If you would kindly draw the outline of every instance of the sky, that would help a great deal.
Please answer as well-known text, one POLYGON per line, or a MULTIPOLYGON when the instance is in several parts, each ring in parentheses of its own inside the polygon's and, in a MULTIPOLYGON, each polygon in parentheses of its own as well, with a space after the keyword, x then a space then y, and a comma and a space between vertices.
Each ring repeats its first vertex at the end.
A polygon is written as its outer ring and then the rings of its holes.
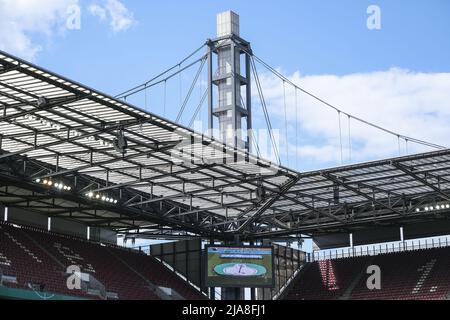
MULTIPOLYGON (((143 82, 176 63, 216 34, 216 13, 231 9, 240 15, 242 37, 251 42, 254 53, 298 85, 344 111, 401 134, 448 146, 450 111, 450 37, 450 2, 445 0, 380 1, 350 0, 335 1, 261 0, 256 1, 214 0, 168 1, 84 0, 0 0, 0 49, 31 61, 50 70, 109 94, 114 95, 143 82), (374 4, 379 10, 379 29, 368 29, 368 20, 372 21, 374 4)), ((264 94, 273 127, 277 132, 277 145, 282 164, 291 168, 306 171, 414 153, 435 150, 402 140, 359 123, 331 109, 287 85, 258 64, 264 94)), ((195 69, 191 69, 177 78, 167 82, 165 89, 161 86, 138 96, 130 97, 130 102, 150 111, 174 120, 195 73, 195 69)), ((206 75, 203 71, 181 121, 186 126, 205 88, 206 75)), ((255 134, 267 127, 257 93, 253 87, 253 105, 255 134)), ((207 110, 204 104, 197 119, 205 120, 207 110)), ((269 149, 264 156, 276 161, 269 149)))

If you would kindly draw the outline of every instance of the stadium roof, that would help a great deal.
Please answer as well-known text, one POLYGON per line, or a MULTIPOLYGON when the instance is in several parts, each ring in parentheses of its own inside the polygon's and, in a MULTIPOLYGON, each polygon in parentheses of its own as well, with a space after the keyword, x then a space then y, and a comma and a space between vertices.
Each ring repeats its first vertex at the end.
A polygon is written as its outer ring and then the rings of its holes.
POLYGON ((435 215, 436 211, 424 211, 421 206, 426 203, 448 201, 450 150, 442 151, 306 173, 299 173, 222 144, 215 140, 107 95, 50 72, 0 51, 0 203, 6 206, 23 207, 52 216, 64 217, 122 232, 140 230, 143 236, 164 235, 186 233, 231 239, 236 235, 248 238, 343 230, 359 225, 435 215), (115 142, 123 135, 127 142, 126 152, 122 152, 115 142), (63 185, 70 186, 70 190, 61 189, 63 185))
MULTIPOLYGON (((280 222, 291 229, 307 233, 311 232, 315 233, 327 230, 328 232, 345 231, 361 225, 365 227, 402 222, 420 221, 429 218, 445 218, 450 211, 450 150, 433 152, 414 155, 311 172, 302 173, 297 183, 286 193, 284 198, 274 203, 265 215, 269 219, 277 218, 280 222)), ((271 234, 287 234, 283 229, 271 234)))
MULTIPOLYGON (((165 218, 169 224, 184 228, 188 224, 197 231, 209 224, 220 224, 233 217, 251 216, 262 201, 260 196, 263 189, 268 195, 276 194, 296 178, 296 173, 222 144, 174 123, 62 77, 0 51, 0 66, 1 150, 0 161, 17 156, 25 156, 28 161, 38 162, 44 167, 29 176, 27 183, 51 178, 54 183, 62 179, 69 185, 73 185, 70 194, 98 204, 96 194, 118 200, 117 204, 102 204, 102 210, 80 210, 76 215, 78 220, 93 223, 92 213, 101 220, 118 215, 104 206, 136 209, 145 213, 145 217, 132 223, 137 226, 148 226, 150 221, 165 218), (126 153, 118 152, 113 146, 113 140, 121 134, 125 135, 128 145, 126 153), (75 177, 82 177, 92 181, 79 185, 75 183, 75 177)), ((119 220, 107 223, 109 227, 118 229, 129 225, 119 220)), ((71 213, 57 213, 63 217, 71 213)), ((224 224, 217 229, 224 229, 228 226, 224 224)), ((56 202, 60 207, 66 204, 56 202)), ((97 205, 90 204, 89 209, 97 205)))

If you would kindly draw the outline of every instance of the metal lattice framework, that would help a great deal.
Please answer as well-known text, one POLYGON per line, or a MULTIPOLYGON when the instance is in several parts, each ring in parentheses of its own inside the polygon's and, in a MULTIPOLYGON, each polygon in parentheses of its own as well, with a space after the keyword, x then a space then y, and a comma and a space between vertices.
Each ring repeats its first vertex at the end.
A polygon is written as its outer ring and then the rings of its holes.
POLYGON ((281 227, 280 230, 267 232, 270 236, 290 234, 294 231, 306 234, 343 232, 362 227, 387 225, 402 222, 424 221, 428 219, 446 218, 450 207, 450 150, 440 151, 396 158, 318 171, 302 173, 297 183, 261 217, 261 223, 265 219, 272 220, 276 219, 281 227))
POLYGON ((297 179, 296 173, 227 146, 161 118, 4 53, 0 53, 0 106, 2 114, 0 120, 1 153, 0 161, 6 165, 4 175, 19 176, 20 185, 31 184, 38 179, 62 180, 74 186, 70 193, 53 194, 34 203, 34 195, 25 193, 22 202, 8 192, 3 193, 2 203, 9 206, 26 204, 29 208, 38 208, 50 215, 67 216, 94 225, 112 228, 119 231, 146 227, 160 229, 164 225, 201 234, 222 236, 226 232, 237 228, 234 218, 252 217, 263 206, 297 179), (86 197, 86 193, 105 194, 120 200, 117 205, 108 205, 86 197), (112 145, 119 132, 126 136, 128 144, 126 153, 118 152, 112 145), (18 173, 9 172, 7 161, 23 162, 25 169, 18 173), (72 196, 71 205, 67 204, 66 196, 72 196))
POLYGON ((265 238, 339 231, 376 223, 390 223, 404 219, 424 219, 441 213, 421 210, 424 203, 438 203, 449 200, 450 178, 450 154, 448 150, 300 174, 226 145, 124 102, 62 77, 0 51, 0 203, 9 207, 18 207, 52 216, 62 217, 124 233, 139 233, 147 237, 182 236, 197 235, 222 239, 233 239, 237 234, 242 239, 265 238), (70 185, 72 189, 68 192, 37 182, 45 179, 70 185), (125 135, 128 145, 124 153, 112 145, 119 135, 125 135), (118 203, 108 203, 96 198, 96 194, 118 199, 118 203))

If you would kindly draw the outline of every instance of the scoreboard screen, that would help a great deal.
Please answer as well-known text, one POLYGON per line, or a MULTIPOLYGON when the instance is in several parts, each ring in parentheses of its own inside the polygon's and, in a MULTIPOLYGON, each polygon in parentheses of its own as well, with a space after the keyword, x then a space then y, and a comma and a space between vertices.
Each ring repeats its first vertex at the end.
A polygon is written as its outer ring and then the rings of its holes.
POLYGON ((206 286, 211 287, 264 287, 269 288, 274 286, 273 247, 237 246, 206 246, 206 286))

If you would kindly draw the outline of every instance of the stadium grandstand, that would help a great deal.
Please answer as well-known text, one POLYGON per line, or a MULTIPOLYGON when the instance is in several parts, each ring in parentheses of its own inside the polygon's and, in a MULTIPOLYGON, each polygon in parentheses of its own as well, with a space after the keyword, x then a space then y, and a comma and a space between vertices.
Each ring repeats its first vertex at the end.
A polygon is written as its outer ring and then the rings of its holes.
POLYGON ((433 243, 427 243, 407 248, 401 246, 393 248, 389 247, 367 252, 359 252, 360 256, 351 254, 345 257, 331 259, 327 258, 305 264, 302 270, 285 291, 280 298, 290 300, 424 300, 448 300, 450 292, 450 282, 448 272, 450 265, 448 243, 433 243), (376 265, 382 270, 387 270, 382 281, 383 287, 379 290, 370 290, 367 286, 367 268, 372 265, 376 265))
POLYGON ((62 296, 93 299, 152 300, 175 298, 180 299, 206 299, 202 293, 187 283, 155 258, 138 251, 112 245, 102 245, 88 241, 79 237, 53 233, 39 228, 3 223, 0 225, 1 233, 1 240, 0 244, 1 252, 2 278, 7 289, 2 290, 7 294, 8 290, 17 297, 31 296, 19 289, 29 288, 39 296, 46 292, 56 293, 62 296), (75 291, 67 289, 66 280, 69 275, 66 271, 68 265, 80 265, 82 272, 89 276, 82 289, 75 291))
POLYGON ((450 248, 446 238, 437 238, 450 234, 450 150, 428 142, 392 133, 400 139, 438 149, 429 152, 302 173, 260 156, 252 136, 252 81, 256 82, 269 129, 270 123, 255 63, 260 63, 288 82, 279 72, 254 55, 249 42, 239 36, 239 15, 229 11, 218 15, 218 37, 208 41, 188 59, 206 48, 206 53, 195 62, 208 67, 209 83, 201 102, 208 101, 209 130, 218 127, 218 135, 204 134, 131 104, 126 99, 156 83, 165 83, 183 70, 179 62, 177 72, 161 77, 113 97, 1 51, 0 58, 0 299, 70 300, 77 299, 102 300, 373 300, 450 300, 450 248), (130 241, 155 240, 147 246, 125 246, 130 241), (313 243, 313 253, 303 248, 305 240, 313 243), (246 126, 248 135, 241 134, 246 126))

